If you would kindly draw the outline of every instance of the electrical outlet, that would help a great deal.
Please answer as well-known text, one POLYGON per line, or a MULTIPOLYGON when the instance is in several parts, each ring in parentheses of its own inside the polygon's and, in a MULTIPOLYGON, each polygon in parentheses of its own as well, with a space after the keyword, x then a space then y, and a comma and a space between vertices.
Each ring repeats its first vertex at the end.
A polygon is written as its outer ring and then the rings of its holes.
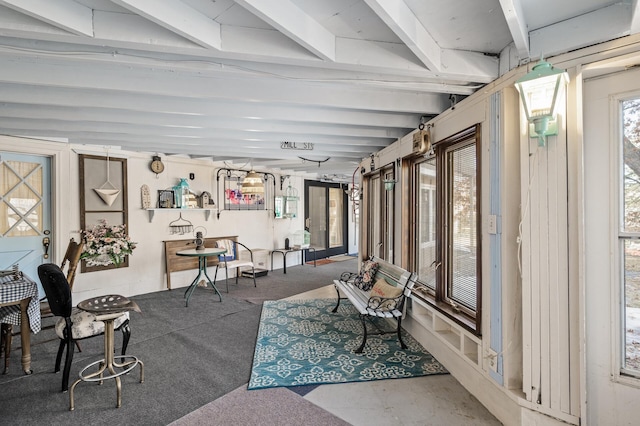
POLYGON ((489 368, 496 373, 498 373, 498 356, 497 352, 490 348, 488 349, 487 350, 487 357, 489 364, 489 368))

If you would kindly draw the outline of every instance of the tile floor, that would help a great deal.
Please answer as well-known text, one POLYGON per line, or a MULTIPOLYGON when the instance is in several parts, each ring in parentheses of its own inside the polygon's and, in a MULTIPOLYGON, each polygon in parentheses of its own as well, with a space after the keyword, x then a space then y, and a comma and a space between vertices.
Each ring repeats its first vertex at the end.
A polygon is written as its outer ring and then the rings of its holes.
MULTIPOLYGON (((354 425, 442 425, 450 426, 465 425, 502 425, 497 419, 451 375, 441 375, 415 378, 377 381, 320 386, 305 395, 305 399, 354 425)), ((330 285, 322 288, 290 297, 292 299, 335 298, 335 288, 330 285)))

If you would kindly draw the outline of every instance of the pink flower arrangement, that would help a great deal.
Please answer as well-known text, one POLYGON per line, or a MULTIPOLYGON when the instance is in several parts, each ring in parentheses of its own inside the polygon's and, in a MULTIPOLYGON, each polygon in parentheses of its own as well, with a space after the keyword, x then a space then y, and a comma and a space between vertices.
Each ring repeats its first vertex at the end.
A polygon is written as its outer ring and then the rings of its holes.
POLYGON ((136 243, 131 241, 130 237, 126 232, 126 225, 114 225, 110 226, 105 219, 101 219, 99 224, 95 226, 90 230, 81 231, 85 242, 82 253, 80 258, 86 260, 88 266, 107 266, 113 264, 117 267, 124 262, 126 256, 131 254, 136 247, 136 243))

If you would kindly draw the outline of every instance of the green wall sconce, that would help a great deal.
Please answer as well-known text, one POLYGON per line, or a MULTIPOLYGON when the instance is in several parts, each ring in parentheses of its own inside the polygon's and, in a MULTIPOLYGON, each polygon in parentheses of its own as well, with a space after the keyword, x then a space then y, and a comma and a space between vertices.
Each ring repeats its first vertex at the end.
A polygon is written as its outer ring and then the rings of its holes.
POLYGON ((561 91, 569 82, 569 77, 566 71, 555 68, 549 63, 541 59, 530 72, 516 81, 515 86, 519 92, 527 120, 530 124, 530 134, 536 135, 539 140, 539 146, 545 146, 547 136, 557 135, 556 111, 558 96, 561 91))

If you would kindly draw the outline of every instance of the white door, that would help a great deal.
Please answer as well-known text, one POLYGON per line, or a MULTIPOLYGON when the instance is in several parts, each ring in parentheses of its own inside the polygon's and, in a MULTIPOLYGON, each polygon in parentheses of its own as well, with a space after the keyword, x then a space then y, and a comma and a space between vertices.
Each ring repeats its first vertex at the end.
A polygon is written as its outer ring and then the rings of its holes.
MULTIPOLYGON (((13 264, 18 264, 20 270, 38 283, 37 266, 45 262, 50 255, 51 242, 50 161, 49 157, 0 152, 0 270, 9 269, 13 264)), ((40 298, 44 297, 44 293, 39 283, 40 298)))
POLYGON ((585 296, 586 394, 586 425, 625 425, 638 424, 640 413, 638 406, 640 397, 640 331, 640 69, 633 67, 626 71, 586 79, 584 86, 584 134, 585 260, 585 296))

